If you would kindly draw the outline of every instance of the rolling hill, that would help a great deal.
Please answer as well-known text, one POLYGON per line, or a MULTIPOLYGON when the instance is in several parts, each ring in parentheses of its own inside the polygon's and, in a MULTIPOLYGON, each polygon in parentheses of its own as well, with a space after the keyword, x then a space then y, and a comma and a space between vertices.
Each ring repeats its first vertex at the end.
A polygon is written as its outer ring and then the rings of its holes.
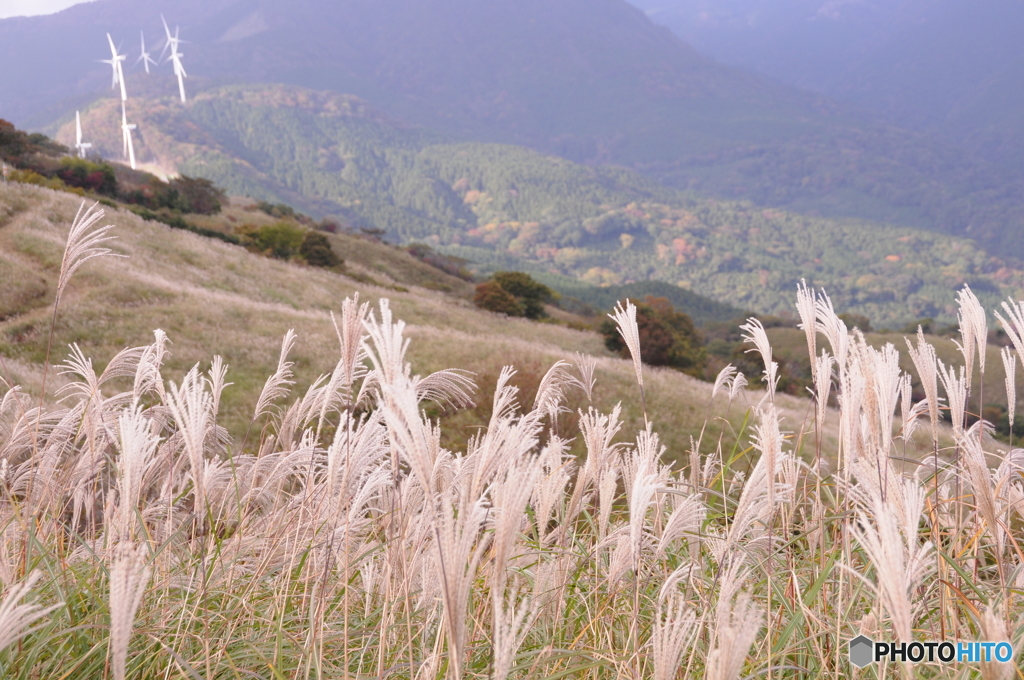
MULTIPOLYGON (((711 200, 664 187, 634 172, 618 168, 584 166, 517 146, 450 141, 438 133, 397 123, 356 98, 283 86, 232 86, 204 91, 184 108, 169 99, 131 101, 130 114, 139 125, 138 158, 169 170, 207 177, 237 194, 290 203, 314 215, 333 214, 353 226, 383 229, 400 242, 422 241, 474 261, 484 271, 510 267, 558 274, 599 286, 660 279, 722 302, 761 313, 790 311, 792 291, 801 279, 828 289, 841 310, 867 314, 877 325, 900 324, 923 316, 952 318, 954 288, 967 281, 990 304, 1006 294, 1024 290, 1021 272, 966 241, 921 230, 887 227, 875 223, 814 217, 758 207, 749 203, 711 200)), ((114 157, 120 154, 119 104, 103 99, 84 112, 83 122, 100 151, 114 157)), ((58 140, 73 134, 73 122, 63 125, 58 140)))
MULTIPOLYGON (((226 82, 280 82, 359 96, 390 115, 464 141, 514 143, 589 164, 608 163, 630 167, 679 188, 828 216, 870 219, 969 237, 1000 254, 1019 252, 1024 240, 1024 182, 1019 173, 1008 172, 925 135, 909 132, 821 98, 717 63, 706 58, 622 0, 513 1, 433 0, 302 0, 285 4, 259 0, 182 0, 169 18, 190 42, 186 59, 192 92, 226 82)), ((40 128, 84 105, 109 86, 109 75, 96 60, 106 53, 105 31, 122 40, 144 27, 151 36, 160 34, 159 13, 168 9, 155 0, 98 0, 52 16, 0 20, 0 60, 20 66, 0 72, 0 115, 40 128)), ((151 77, 129 72, 131 94, 172 93, 173 82, 166 67, 151 77)))

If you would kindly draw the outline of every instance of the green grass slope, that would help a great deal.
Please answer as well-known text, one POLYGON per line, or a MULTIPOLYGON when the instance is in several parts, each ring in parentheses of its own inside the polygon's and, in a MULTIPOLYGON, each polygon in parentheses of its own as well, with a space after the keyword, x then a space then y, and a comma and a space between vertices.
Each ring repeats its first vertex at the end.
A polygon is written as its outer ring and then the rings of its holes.
MULTIPOLYGON (((924 316, 952 319, 954 289, 968 282, 988 304, 1024 289, 1022 273, 966 240, 908 228, 892 228, 869 222, 823 218, 765 209, 746 203, 705 199, 666 188, 629 170, 580 165, 515 146, 449 142, 435 133, 394 122, 356 98, 289 87, 232 86, 203 92, 183 108, 172 99, 132 100, 129 116, 140 125, 136 151, 144 163, 210 178, 233 193, 286 202, 314 214, 334 213, 352 224, 384 229, 400 241, 423 240, 479 264, 484 271, 512 267, 539 270, 596 285, 619 285, 658 279, 730 305, 762 313, 779 313, 791 309, 791 292, 801 278, 829 290, 839 309, 868 315, 878 326, 897 324, 924 316)), ((83 114, 99 150, 112 158, 120 155, 117 102, 101 99, 83 114)), ((65 142, 74 129, 70 122, 56 136, 65 142)))

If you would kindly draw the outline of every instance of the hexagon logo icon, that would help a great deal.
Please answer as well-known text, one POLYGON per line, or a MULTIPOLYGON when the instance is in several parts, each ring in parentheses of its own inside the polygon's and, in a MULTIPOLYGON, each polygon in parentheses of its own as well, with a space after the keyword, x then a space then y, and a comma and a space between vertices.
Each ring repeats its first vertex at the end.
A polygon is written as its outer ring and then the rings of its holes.
POLYGON ((874 661, 873 654, 874 644, 872 640, 863 635, 859 636, 851 640, 848 645, 849 649, 849 657, 850 663, 859 668, 863 668, 870 664, 874 661))

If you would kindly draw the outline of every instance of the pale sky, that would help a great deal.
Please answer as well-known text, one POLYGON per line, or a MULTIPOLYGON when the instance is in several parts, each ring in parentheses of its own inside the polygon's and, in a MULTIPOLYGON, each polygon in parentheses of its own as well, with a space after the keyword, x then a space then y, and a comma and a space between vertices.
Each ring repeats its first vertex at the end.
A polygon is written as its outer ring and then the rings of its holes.
POLYGON ((15 16, 37 15, 54 13, 83 2, 83 0, 0 0, 0 19, 15 16))

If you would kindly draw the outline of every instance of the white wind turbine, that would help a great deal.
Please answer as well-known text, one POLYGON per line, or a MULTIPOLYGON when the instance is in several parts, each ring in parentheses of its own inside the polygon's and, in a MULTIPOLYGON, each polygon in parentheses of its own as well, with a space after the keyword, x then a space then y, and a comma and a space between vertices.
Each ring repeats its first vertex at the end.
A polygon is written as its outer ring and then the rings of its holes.
POLYGON ((114 45, 113 41, 109 33, 107 33, 108 42, 112 53, 112 58, 108 60, 100 60, 104 63, 111 64, 113 73, 112 89, 119 84, 122 101, 126 101, 127 98, 122 63, 126 59, 126 55, 122 55, 118 54, 118 50, 114 45))
POLYGON ((146 50, 144 37, 144 33, 140 30, 141 48, 141 55, 135 63, 137 64, 141 61, 144 65, 146 73, 149 74, 151 69, 149 69, 150 63, 156 67, 157 63, 146 50))
POLYGON ((122 102, 122 123, 121 127, 123 136, 123 144, 124 154, 128 157, 132 170, 136 169, 136 162, 131 133, 137 126, 134 124, 128 124, 126 114, 125 102, 122 102))
POLYGON ((76 110, 76 142, 75 147, 78 151, 79 157, 83 159, 85 158, 87 149, 92 147, 92 143, 82 143, 83 136, 79 112, 76 110))
POLYGON ((183 103, 187 101, 184 86, 184 78, 188 77, 181 62, 181 58, 185 54, 178 52, 178 46, 182 42, 178 36, 178 28, 177 26, 173 37, 170 32, 169 28, 162 14, 161 16, 166 34, 165 52, 168 46, 171 52, 168 58, 172 63, 175 75, 178 80, 180 98, 183 103))

